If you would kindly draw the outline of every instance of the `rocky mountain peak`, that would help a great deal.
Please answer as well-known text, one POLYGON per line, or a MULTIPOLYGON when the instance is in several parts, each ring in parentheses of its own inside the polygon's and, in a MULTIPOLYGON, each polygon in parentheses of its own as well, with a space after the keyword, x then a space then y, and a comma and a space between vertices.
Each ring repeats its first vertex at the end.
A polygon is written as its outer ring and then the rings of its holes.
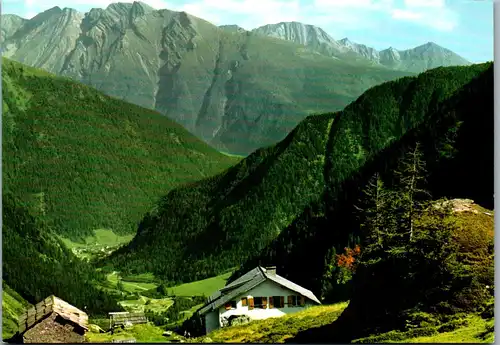
POLYGON ((380 51, 379 55, 380 57, 380 63, 384 64, 385 65, 392 65, 392 64, 401 60, 401 56, 399 51, 393 47, 392 46, 384 50, 380 51))
POLYGON ((325 55, 336 56, 346 49, 322 29, 313 25, 293 21, 291 22, 282 22, 275 24, 270 24, 262 26, 251 31, 259 34, 277 38, 303 45, 325 55))
POLYGON ((246 32, 246 30, 241 27, 237 25, 220 25, 219 28, 223 30, 226 30, 232 32, 246 32))
POLYGON ((51 8, 38 14, 32 18, 31 19, 30 21, 40 22, 45 21, 54 16, 55 16, 59 15, 62 11, 62 10, 59 6, 55 6, 51 8))

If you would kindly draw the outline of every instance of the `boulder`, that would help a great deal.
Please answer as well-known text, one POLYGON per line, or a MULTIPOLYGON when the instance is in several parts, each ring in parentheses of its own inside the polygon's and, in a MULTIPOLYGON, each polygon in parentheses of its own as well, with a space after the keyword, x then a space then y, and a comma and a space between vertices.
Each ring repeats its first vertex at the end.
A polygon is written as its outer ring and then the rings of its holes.
POLYGON ((233 326, 245 324, 250 322, 251 320, 251 318, 247 315, 233 315, 228 318, 229 324, 229 326, 233 326))
POLYGON ((105 331, 99 326, 95 324, 89 324, 88 327, 91 332, 96 333, 105 333, 105 331))

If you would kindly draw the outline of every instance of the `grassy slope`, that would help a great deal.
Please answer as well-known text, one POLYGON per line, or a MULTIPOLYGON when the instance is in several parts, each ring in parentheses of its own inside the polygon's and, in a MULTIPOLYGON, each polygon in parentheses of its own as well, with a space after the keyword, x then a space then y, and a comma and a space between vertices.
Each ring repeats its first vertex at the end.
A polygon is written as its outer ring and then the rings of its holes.
POLYGON ((162 327, 157 327, 149 323, 147 324, 134 325, 131 329, 125 330, 118 330, 113 336, 109 333, 98 333, 90 332, 86 333, 86 339, 91 343, 109 343, 113 340, 120 340, 134 338, 141 343, 163 343, 169 340, 167 339, 169 338, 162 336, 164 331, 162 327))
POLYGON ((167 191, 181 184, 212 175, 235 163, 238 159, 221 154, 196 138, 176 123, 153 111, 144 109, 104 95, 84 85, 31 68, 3 58, 3 186, 28 204, 33 211, 46 216, 60 234, 67 237, 80 238, 93 235, 92 230, 105 228, 122 234, 134 232, 137 223, 156 199, 167 191))
MULTIPOLYGON (((199 338, 187 339, 188 342, 246 343, 283 343, 293 339, 296 334, 307 329, 313 329, 334 322, 348 304, 346 302, 337 304, 312 307, 303 311, 277 318, 253 321, 248 324, 224 328, 214 331, 207 335, 199 338)), ((439 333, 430 336, 420 337, 406 337, 391 341, 389 337, 383 342, 412 343, 433 343, 448 342, 471 343, 491 343, 494 339, 491 330, 493 320, 485 320, 476 315, 470 315, 465 317, 467 324, 452 331, 439 333)), ((133 337, 139 342, 166 342, 170 338, 162 336, 163 328, 150 325, 137 325, 126 331, 121 331, 114 335, 89 332, 86 337, 92 342, 110 342, 114 339, 125 339, 133 337)), ((183 338, 174 334, 172 338, 183 338)))
POLYGON ((494 323, 494 319, 486 320, 477 315, 471 314, 461 319, 466 324, 451 331, 445 332, 436 332, 432 335, 414 336, 403 333, 394 332, 378 335, 376 339, 371 337, 353 340, 353 343, 490 343, 494 343, 494 334, 493 329, 494 323))
MULTIPOLYGON (((278 318, 273 318, 265 320, 257 320, 245 325, 236 326, 224 328, 214 331, 204 337, 193 339, 194 342, 243 343, 282 343, 290 341, 293 343, 293 337, 298 333, 306 329, 313 329, 334 322, 347 305, 347 303, 340 303, 338 304, 312 307, 303 311, 278 318)), ((452 331, 439 333, 429 336, 412 337, 402 336, 397 340, 391 339, 389 334, 383 341, 373 341, 372 343, 382 342, 386 343, 390 342, 405 343, 435 343, 448 342, 471 343, 490 343, 494 340, 491 328, 493 324, 493 320, 487 320, 483 319, 477 315, 469 315, 464 318, 467 324, 452 331)))
POLYGON ((30 307, 31 305, 25 300, 16 292, 4 283, 3 285, 2 298, 2 338, 7 339, 13 336, 17 332, 18 328, 18 319, 19 315, 23 313, 25 309, 30 307))
MULTIPOLYGON (((157 287, 157 285, 153 283, 141 282, 131 282, 123 280, 122 281, 123 287, 125 291, 133 293, 136 292, 146 291, 150 289, 153 289, 157 287)), ((119 280, 119 276, 114 272, 112 273, 107 275, 107 277, 108 281, 115 285, 117 284, 119 280)))
MULTIPOLYGON (((347 243, 347 234, 353 231, 347 227, 339 232, 326 231, 325 213, 339 212, 328 217, 350 212, 351 199, 358 196, 359 178, 374 161, 387 166, 405 145, 397 146, 406 133, 422 124, 437 123, 425 121, 459 90, 486 71, 491 72, 491 65, 483 64, 466 67, 442 68, 426 72, 414 78, 404 78, 372 88, 342 112, 310 117, 301 123, 281 142, 274 146, 259 150, 232 168, 217 176, 171 192, 161 201, 156 209, 145 217, 134 240, 115 255, 109 262, 132 271, 152 271, 173 282, 197 280, 216 275, 242 262, 251 255, 258 255, 238 272, 243 273, 260 262, 279 265, 285 275, 294 274, 292 280, 313 288, 322 273, 326 251, 333 246, 344 247, 347 243), (311 252, 310 261, 305 262, 301 253, 305 251, 311 252), (393 147, 393 153, 384 152, 389 147, 393 147), (318 241, 318 235, 324 236, 324 240, 318 241), (294 263, 286 263, 291 257, 294 263), (345 197, 350 201, 342 203, 345 197), (263 248, 267 249, 259 256, 263 248)), ((471 185, 460 183, 461 191, 445 183, 455 193, 475 191, 484 197, 484 190, 473 186, 474 178, 471 185)), ((425 137, 431 147, 444 133, 425 137)), ((439 128, 445 132, 456 123, 449 119, 439 128)), ((463 159, 471 159, 468 150, 462 146, 463 159)), ((469 109, 462 105, 451 110, 452 115, 458 109, 469 109)), ((477 122, 478 129, 487 122, 477 122)), ((476 103, 463 101, 473 107, 476 103)), ((463 177, 467 176, 468 170, 463 170, 463 177)), ((441 142, 435 150, 441 150, 441 142)), ((489 162, 477 163, 486 166, 489 162)))
POLYGON ((228 272, 214 277, 175 286, 170 289, 174 295, 181 296, 209 296, 226 285, 227 279, 231 276, 232 272, 228 272))
POLYGON ((472 315, 466 318, 468 325, 449 332, 445 332, 430 336, 424 336, 404 339, 398 342, 405 343, 490 343, 494 343, 495 339, 493 329, 494 323, 494 319, 486 320, 476 315, 472 315))
POLYGON ((103 229, 96 229, 93 236, 89 236, 84 239, 83 244, 81 241, 75 242, 67 238, 59 236, 65 245, 79 258, 91 261, 92 260, 109 255, 116 248, 128 243, 133 238, 133 234, 123 235, 118 235, 111 230, 103 229))
POLYGON ((340 315, 347 305, 347 303, 339 303, 339 304, 323 306, 315 306, 302 311, 277 318, 271 318, 264 320, 257 320, 245 325, 222 328, 207 335, 212 341, 224 343, 282 343, 299 332, 308 329, 319 327, 332 322, 340 315))

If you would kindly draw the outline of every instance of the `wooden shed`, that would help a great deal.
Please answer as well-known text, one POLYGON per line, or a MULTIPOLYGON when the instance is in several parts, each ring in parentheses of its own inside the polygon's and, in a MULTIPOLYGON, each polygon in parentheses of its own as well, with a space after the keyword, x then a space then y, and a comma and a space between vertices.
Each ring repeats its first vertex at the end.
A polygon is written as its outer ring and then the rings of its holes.
POLYGON ((110 325, 110 329, 116 326, 126 326, 128 323, 133 325, 136 324, 140 324, 147 323, 147 318, 143 312, 110 312, 109 315, 110 325))
POLYGON ((52 295, 47 298, 26 311, 19 319, 19 331, 16 338, 25 343, 83 343, 85 340, 85 332, 88 331, 88 315, 84 312, 57 297, 52 295))

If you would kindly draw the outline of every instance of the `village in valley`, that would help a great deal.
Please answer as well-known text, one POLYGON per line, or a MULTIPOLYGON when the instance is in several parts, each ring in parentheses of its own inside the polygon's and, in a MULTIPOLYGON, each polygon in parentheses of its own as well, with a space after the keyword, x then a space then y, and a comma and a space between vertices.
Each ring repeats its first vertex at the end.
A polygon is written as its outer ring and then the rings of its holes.
MULTIPOLYGON (((102 342, 121 343, 150 342, 195 342, 210 333, 220 328, 246 324, 254 320, 265 320, 269 318, 275 318, 303 311, 309 307, 321 305, 317 297, 310 291, 278 275, 274 266, 265 268, 259 266, 232 282, 216 290, 207 298, 198 296, 184 297, 175 295, 175 291, 192 293, 222 285, 228 274, 170 289, 173 296, 164 298, 148 298, 143 295, 151 295, 151 290, 159 291, 158 287, 152 288, 153 284, 122 281, 114 271, 110 276, 110 282, 116 282, 125 299, 119 304, 127 311, 109 312, 106 318, 91 318, 87 313, 52 295, 28 309, 19 316, 19 331, 9 341, 19 343, 51 343, 58 342, 81 343, 98 343, 102 342), (172 315, 175 321, 171 322, 165 313, 180 299, 193 303, 200 302, 205 298, 205 302, 172 315), (190 332, 182 327, 182 323, 190 318, 201 321, 199 331, 194 338, 190 332)), ((203 338, 206 343, 208 338, 203 338)))

